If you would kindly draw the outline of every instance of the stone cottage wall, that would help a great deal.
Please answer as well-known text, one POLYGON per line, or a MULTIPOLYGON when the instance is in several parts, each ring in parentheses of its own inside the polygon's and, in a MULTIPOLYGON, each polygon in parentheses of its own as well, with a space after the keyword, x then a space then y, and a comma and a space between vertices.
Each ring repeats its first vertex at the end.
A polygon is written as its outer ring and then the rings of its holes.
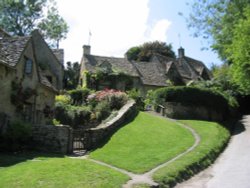
POLYGON ((101 144, 103 142, 113 133, 119 128, 127 121, 133 118, 136 114, 137 113, 136 104, 134 101, 129 101, 127 104, 120 109, 116 117, 109 121, 105 123, 101 124, 95 128, 91 128, 87 130, 86 129, 85 136, 85 145, 84 143, 85 149, 90 150, 95 148, 101 144))
POLYGON ((55 125, 38 125, 33 127, 33 142, 32 144, 34 148, 39 150, 51 152, 60 153, 64 154, 69 153, 72 151, 73 143, 72 138, 73 140, 73 133, 72 129, 68 126, 64 125, 55 126, 55 125))
POLYGON ((222 121, 223 119, 223 115, 222 113, 217 111, 214 109, 209 109, 202 106, 197 106, 185 105, 180 103, 170 102, 166 102, 161 109, 161 114, 170 118, 179 119, 197 119, 201 120, 218 121, 222 121))

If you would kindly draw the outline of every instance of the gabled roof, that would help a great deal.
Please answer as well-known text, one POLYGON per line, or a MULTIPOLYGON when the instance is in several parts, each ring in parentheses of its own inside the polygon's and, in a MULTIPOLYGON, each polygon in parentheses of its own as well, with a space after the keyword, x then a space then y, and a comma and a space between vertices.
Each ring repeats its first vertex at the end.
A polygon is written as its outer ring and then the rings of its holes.
POLYGON ((30 37, 8 37, 10 38, 6 38, 0 39, 0 48, 1 60, 3 61, 10 66, 14 67, 19 61, 20 58, 22 53, 24 50, 28 41, 29 41, 30 37))
POLYGON ((165 68, 164 64, 157 62, 133 62, 134 65, 139 73, 141 79, 144 85, 163 86, 167 86, 166 80, 167 82, 167 77, 165 73, 165 68))
POLYGON ((111 64, 110 65, 113 71, 120 72, 120 71, 125 73, 126 74, 131 76, 138 77, 138 74, 134 68, 131 62, 130 62, 125 58, 106 57, 102 56, 86 55, 85 53, 84 58, 84 63, 85 69, 91 72, 95 72, 101 67, 103 63, 107 64, 111 64))

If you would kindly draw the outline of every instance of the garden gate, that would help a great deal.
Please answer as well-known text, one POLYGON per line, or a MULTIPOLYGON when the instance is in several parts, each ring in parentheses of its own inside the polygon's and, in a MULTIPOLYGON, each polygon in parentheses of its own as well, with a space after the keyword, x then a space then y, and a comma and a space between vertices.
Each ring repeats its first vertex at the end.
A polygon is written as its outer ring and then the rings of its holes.
POLYGON ((80 129, 75 129, 77 130, 73 130, 73 151, 82 151, 86 149, 84 147, 85 143, 85 131, 80 129))

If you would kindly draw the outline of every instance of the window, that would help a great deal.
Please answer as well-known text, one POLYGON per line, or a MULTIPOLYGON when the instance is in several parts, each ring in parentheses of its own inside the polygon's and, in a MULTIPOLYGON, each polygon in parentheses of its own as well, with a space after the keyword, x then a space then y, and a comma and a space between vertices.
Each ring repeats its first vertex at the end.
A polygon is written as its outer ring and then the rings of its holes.
POLYGON ((52 82, 52 76, 47 75, 46 77, 51 84, 52 82))
POLYGON ((25 73, 27 74, 31 74, 32 72, 32 65, 33 63, 31 59, 27 59, 25 65, 25 73))

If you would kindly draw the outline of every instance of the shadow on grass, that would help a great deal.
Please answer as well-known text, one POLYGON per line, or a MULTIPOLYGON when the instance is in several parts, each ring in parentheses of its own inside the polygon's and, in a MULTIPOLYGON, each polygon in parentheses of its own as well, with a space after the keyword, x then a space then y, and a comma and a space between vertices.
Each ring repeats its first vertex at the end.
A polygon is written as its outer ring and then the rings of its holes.
POLYGON ((13 152, 0 152, 0 167, 8 167, 19 163, 24 162, 28 160, 32 160, 37 158, 41 158, 41 160, 45 158, 62 158, 65 156, 61 154, 43 153, 31 151, 26 151, 28 152, 11 153, 13 152))

